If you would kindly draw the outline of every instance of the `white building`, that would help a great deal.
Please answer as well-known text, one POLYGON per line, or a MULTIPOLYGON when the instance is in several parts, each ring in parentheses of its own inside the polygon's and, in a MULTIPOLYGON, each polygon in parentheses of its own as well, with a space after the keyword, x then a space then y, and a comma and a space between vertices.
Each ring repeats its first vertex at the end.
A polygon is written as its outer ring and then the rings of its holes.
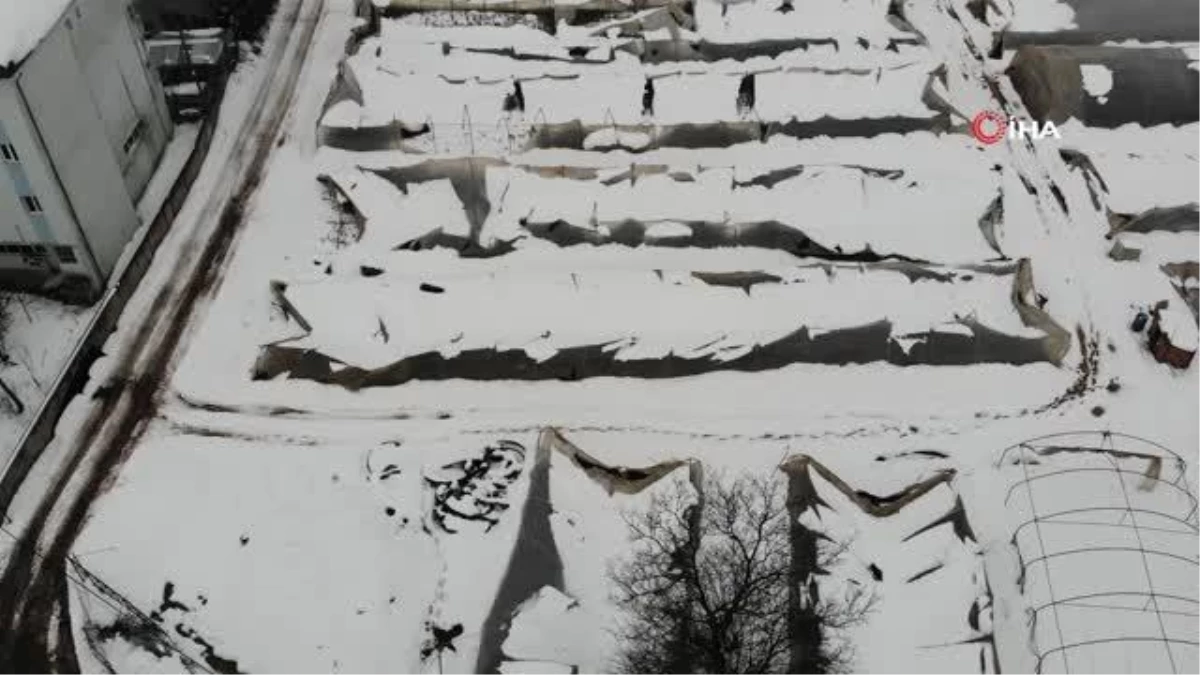
POLYGON ((50 290, 56 287, 65 294, 86 298, 98 296, 130 237, 140 225, 136 208, 173 130, 158 77, 150 67, 139 24, 128 0, 4 0, 0 5, 0 287, 50 290))

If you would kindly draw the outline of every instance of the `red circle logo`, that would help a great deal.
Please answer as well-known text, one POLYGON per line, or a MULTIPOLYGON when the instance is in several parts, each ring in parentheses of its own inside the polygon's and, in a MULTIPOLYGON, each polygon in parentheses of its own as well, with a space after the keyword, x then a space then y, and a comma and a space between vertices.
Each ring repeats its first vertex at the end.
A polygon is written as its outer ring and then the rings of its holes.
POLYGON ((971 122, 971 134, 980 142, 989 145, 996 143, 1005 136, 1007 129, 1007 119, 1001 114, 989 110, 978 113, 971 122))

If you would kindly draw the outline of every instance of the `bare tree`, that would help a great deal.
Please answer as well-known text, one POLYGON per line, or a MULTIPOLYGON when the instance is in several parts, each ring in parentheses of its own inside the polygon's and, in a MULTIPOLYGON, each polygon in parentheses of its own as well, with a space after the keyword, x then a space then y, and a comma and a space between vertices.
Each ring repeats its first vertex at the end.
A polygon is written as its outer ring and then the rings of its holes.
MULTIPOLYGON (((766 477, 742 476, 730 481, 715 476, 704 479, 699 493, 683 484, 653 498, 647 510, 625 515, 633 543, 633 554, 611 570, 617 601, 628 617, 620 630, 621 651, 615 666, 626 672, 665 673, 715 672, 734 673, 787 672, 792 645, 789 616, 789 583, 792 560, 784 485, 766 477)), ((870 595, 842 600, 823 599, 817 610, 830 629, 839 631, 861 622, 872 606, 870 595)), ((831 641, 820 646, 826 650, 821 660, 831 671, 849 666, 849 646, 843 641, 831 641)), ((827 569, 844 550, 843 546, 822 548, 821 566, 827 569)))

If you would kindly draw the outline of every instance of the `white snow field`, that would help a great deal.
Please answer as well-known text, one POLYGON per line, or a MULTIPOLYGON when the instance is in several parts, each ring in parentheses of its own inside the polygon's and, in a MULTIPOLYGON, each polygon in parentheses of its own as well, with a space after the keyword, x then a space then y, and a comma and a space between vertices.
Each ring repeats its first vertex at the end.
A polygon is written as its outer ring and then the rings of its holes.
MULTIPOLYGON (((722 4, 699 0, 686 24, 623 2, 591 15, 506 18, 504 13, 423 10, 381 19, 381 32, 353 43, 354 2, 326 0, 297 92, 227 261, 187 328, 155 404, 91 509, 68 564, 71 631, 81 668, 99 671, 595 672, 618 668, 625 645, 616 636, 630 618, 610 574, 635 552, 627 519, 703 473, 762 477, 789 491, 790 562, 803 590, 832 602, 871 599, 862 621, 826 632, 825 648, 841 647, 849 669, 868 672, 1193 672, 1197 670, 1197 365, 1182 371, 1156 361, 1130 323, 1139 308, 1179 296, 1159 265, 1111 260, 1108 210, 1122 214, 1197 200, 1177 171, 1198 128, 1172 129, 1138 169, 1099 131, 1067 125, 1110 187, 1104 199, 1093 199, 1087 173, 1067 165, 1056 144, 977 144, 966 129, 976 109, 997 107, 985 42, 1009 16, 976 18, 965 2, 798 2, 789 14, 774 0, 722 4), (636 47, 679 33, 695 44, 737 47, 716 57, 653 58, 636 47), (825 571, 802 563, 797 547, 819 540, 842 551, 825 571), (849 121, 839 133, 782 125, 791 119, 849 121), (547 123, 577 130, 570 144, 528 130, 547 123), (758 71, 752 105, 738 104, 740 79, 758 71), (521 78, 525 111, 502 109, 521 78), (644 103, 646 77, 656 78, 651 111, 644 103), (1058 359, 1050 335, 1070 337, 1058 359)), ((1054 25, 1070 26, 1061 4, 1044 3, 1054 25)), ((1008 81, 995 87, 1020 112, 1008 81)))

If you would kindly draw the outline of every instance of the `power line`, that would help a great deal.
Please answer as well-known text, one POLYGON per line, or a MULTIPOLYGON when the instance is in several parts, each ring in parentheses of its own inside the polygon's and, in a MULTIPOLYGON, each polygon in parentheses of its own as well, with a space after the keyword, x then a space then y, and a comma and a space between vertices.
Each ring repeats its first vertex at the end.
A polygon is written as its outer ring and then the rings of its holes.
MULTIPOLYGON (((207 673, 214 672, 191 657, 176 643, 168 631, 140 610, 130 601, 101 580, 99 576, 89 570, 73 555, 67 555, 67 562, 89 577, 91 582, 103 586, 106 592, 120 599, 124 605, 116 604, 115 600, 90 587, 87 580, 73 576, 69 568, 64 564, 63 573, 67 580, 75 585, 76 589, 81 590, 100 602, 119 615, 133 614, 146 625, 159 634, 160 638, 173 649, 185 665, 207 673)), ((0 531, 15 542, 19 542, 20 538, 6 527, 0 524, 0 531)), ((32 554, 43 563, 50 558, 36 546, 32 554)))

